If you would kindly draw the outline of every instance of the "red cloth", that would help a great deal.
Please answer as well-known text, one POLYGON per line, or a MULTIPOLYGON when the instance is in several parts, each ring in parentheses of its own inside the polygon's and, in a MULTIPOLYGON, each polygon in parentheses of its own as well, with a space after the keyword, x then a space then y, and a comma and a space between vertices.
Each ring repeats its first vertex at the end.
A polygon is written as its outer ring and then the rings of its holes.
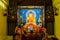
POLYGON ((28 34, 28 38, 30 39, 33 39, 34 37, 34 35, 32 34, 28 34))
POLYGON ((17 33, 21 34, 25 33, 23 31, 25 30, 22 28, 18 28, 16 31, 17 33))

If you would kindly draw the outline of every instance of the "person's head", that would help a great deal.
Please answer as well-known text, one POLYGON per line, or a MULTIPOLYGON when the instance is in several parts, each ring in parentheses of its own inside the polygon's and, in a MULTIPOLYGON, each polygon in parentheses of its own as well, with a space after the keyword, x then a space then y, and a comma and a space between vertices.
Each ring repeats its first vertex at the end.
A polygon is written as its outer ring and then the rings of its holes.
POLYGON ((18 28, 21 28, 21 25, 18 25, 18 28))
POLYGON ((13 37, 13 40, 19 40, 20 36, 17 32, 16 34, 13 35, 14 39, 13 37))
POLYGON ((31 33, 33 33, 32 29, 30 32, 31 33))
POLYGON ((27 34, 26 30, 25 32, 24 30, 24 34, 27 34))

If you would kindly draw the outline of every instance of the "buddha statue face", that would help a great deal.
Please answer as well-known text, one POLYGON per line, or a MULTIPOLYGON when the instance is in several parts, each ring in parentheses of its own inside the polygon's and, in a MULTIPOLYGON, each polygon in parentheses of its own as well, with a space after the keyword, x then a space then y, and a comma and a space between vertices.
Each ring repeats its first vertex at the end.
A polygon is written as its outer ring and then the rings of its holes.
POLYGON ((35 14, 31 13, 27 16, 30 17, 34 17, 34 15, 35 14))

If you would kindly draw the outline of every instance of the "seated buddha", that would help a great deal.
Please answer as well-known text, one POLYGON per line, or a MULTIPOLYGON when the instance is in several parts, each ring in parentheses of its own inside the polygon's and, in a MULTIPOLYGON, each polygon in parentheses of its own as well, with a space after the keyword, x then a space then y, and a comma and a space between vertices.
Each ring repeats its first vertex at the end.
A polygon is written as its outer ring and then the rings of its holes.
POLYGON ((28 14, 27 21, 27 23, 36 23, 36 21, 35 17, 33 13, 29 13, 31 14, 28 14))

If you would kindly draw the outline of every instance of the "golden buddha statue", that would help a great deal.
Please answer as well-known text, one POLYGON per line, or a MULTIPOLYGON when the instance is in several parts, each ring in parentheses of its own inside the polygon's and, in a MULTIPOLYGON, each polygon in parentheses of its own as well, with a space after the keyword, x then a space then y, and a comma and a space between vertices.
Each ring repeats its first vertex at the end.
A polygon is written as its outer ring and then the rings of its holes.
POLYGON ((33 13, 29 13, 31 14, 28 14, 27 21, 29 23, 36 23, 36 21, 35 17, 33 13))

